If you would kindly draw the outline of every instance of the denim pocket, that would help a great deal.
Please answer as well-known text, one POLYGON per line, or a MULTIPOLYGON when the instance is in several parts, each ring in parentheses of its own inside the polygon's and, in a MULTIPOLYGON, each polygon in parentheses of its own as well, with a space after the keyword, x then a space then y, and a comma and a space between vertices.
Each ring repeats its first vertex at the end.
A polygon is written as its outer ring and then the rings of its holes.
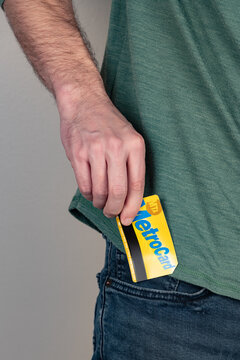
POLYGON ((113 253, 115 257, 116 271, 112 272, 109 277, 108 286, 117 291, 131 295, 148 299, 165 299, 175 301, 187 301, 204 298, 212 292, 204 287, 203 287, 177 279, 170 275, 155 278, 138 282, 138 283, 133 282, 132 280, 128 262, 126 254, 115 248, 115 254, 113 253))
POLYGON ((177 302, 183 302, 201 299, 213 293, 206 288, 174 278, 174 276, 168 275, 147 280, 141 281, 136 283, 132 281, 130 270, 126 254, 121 251, 117 248, 114 245, 104 234, 103 236, 106 241, 106 245, 105 264, 101 274, 97 274, 98 280, 100 284, 100 288, 104 286, 108 292, 112 290, 141 298, 156 300, 164 299, 177 302))
MULTIPOLYGON (((119 292, 123 293, 137 297, 152 300, 159 300, 163 299, 176 302, 184 302, 191 301, 203 298, 211 294, 211 291, 203 287, 191 284, 178 280, 178 284, 183 285, 186 289, 185 291, 173 290, 165 290, 160 281, 157 283, 159 284, 158 288, 149 286, 151 285, 150 280, 145 280, 148 282, 148 286, 143 287, 143 282, 136 283, 131 283, 119 280, 115 278, 110 277, 107 283, 107 287, 119 292)), ((161 282, 164 283, 168 280, 167 276, 157 279, 165 280, 161 282)))

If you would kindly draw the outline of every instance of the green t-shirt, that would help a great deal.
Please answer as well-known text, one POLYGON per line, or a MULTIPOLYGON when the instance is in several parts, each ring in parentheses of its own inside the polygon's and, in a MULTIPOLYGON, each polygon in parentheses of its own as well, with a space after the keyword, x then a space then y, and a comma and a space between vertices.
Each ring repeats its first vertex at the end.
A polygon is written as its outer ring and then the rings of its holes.
MULTIPOLYGON (((115 105, 134 127, 144 137, 146 145, 146 172, 144 196, 155 194, 159 195, 176 250, 179 264, 171 276, 201 286, 208 288, 214 292, 240 300, 240 103, 240 0, 210 1, 170 0, 113 0, 112 5, 107 43, 101 73, 108 94, 115 105)), ((109 219, 77 190, 69 206, 70 213, 83 222, 106 235, 120 250, 124 251, 115 218, 109 219)))
MULTIPOLYGON (((101 72, 107 93, 115 105, 134 127, 144 137, 146 145, 146 172, 144 196, 155 194, 159 196, 173 240, 179 264, 171 276, 209 289, 216 293, 240 300, 240 104, 240 0, 197 1, 191 0, 113 0, 111 12, 108 36, 101 72)), ((120 250, 124 249, 115 219, 107 219, 101 210, 94 207, 91 201, 86 200, 77 189, 71 201, 68 209, 73 216, 108 237, 120 250)))

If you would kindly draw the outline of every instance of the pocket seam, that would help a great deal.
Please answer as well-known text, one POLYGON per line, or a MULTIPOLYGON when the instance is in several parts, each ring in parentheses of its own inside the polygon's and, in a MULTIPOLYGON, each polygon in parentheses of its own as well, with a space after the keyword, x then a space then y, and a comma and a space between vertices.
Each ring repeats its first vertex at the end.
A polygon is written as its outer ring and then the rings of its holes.
POLYGON ((189 301, 193 301, 193 300, 205 297, 211 294, 211 293, 207 288, 201 287, 199 291, 192 293, 186 293, 173 290, 161 290, 148 288, 144 288, 139 286, 133 285, 118 279, 112 278, 114 277, 109 277, 111 284, 108 288, 110 290, 111 288, 122 293, 134 296, 139 298, 143 298, 151 300, 158 300, 162 299, 171 300, 176 302, 185 301, 183 302, 189 301))

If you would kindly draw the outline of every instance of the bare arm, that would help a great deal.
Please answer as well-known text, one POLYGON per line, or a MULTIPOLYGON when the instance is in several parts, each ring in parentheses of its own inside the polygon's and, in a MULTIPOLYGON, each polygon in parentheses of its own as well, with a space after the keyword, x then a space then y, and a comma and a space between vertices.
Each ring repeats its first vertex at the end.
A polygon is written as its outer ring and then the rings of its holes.
POLYGON ((145 145, 142 137, 112 103, 105 91, 103 82, 93 58, 85 45, 74 16, 71 0, 5 0, 4 7, 8 20, 27 57, 40 79, 54 96, 59 110, 61 139, 68 158, 73 168, 79 189, 85 198, 92 201, 94 206, 103 209, 105 215, 111 217, 121 213, 121 220, 124 224, 124 218, 131 218, 127 224, 131 222, 136 215, 140 207, 144 189, 145 171, 145 145))
POLYGON ((12 28, 28 59, 38 75, 47 88, 57 97, 60 93, 66 89, 73 91, 76 87, 78 92, 82 89, 82 96, 86 95, 86 90, 93 91, 103 97, 105 96, 104 89, 100 75, 84 43, 76 22, 73 11, 71 0, 5 0, 4 7, 7 17, 12 28))

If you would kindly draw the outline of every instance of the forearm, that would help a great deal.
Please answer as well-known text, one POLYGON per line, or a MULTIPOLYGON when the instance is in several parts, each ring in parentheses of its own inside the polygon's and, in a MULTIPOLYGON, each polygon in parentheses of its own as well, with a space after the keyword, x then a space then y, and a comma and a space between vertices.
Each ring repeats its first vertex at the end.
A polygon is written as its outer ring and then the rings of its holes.
POLYGON ((71 0, 5 0, 4 8, 12 28, 25 53, 39 76, 47 87, 54 95, 56 99, 60 116, 60 129, 61 139, 68 158, 74 171, 79 190, 87 200, 93 201, 93 206, 102 209, 106 216, 111 217, 121 213, 121 221, 128 220, 123 223, 128 226, 138 213, 143 197, 145 181, 145 146, 144 139, 114 105, 106 94, 102 79, 85 45, 78 28, 73 13, 71 0))
POLYGON ((83 101, 90 93, 97 98, 105 97, 106 95, 101 77, 97 68, 85 44, 81 35, 74 16, 71 0, 5 0, 4 8, 9 22, 23 50, 35 71, 44 84, 54 95, 58 102, 62 102, 61 98, 68 97, 70 93, 72 98, 77 92, 78 101, 83 101))

